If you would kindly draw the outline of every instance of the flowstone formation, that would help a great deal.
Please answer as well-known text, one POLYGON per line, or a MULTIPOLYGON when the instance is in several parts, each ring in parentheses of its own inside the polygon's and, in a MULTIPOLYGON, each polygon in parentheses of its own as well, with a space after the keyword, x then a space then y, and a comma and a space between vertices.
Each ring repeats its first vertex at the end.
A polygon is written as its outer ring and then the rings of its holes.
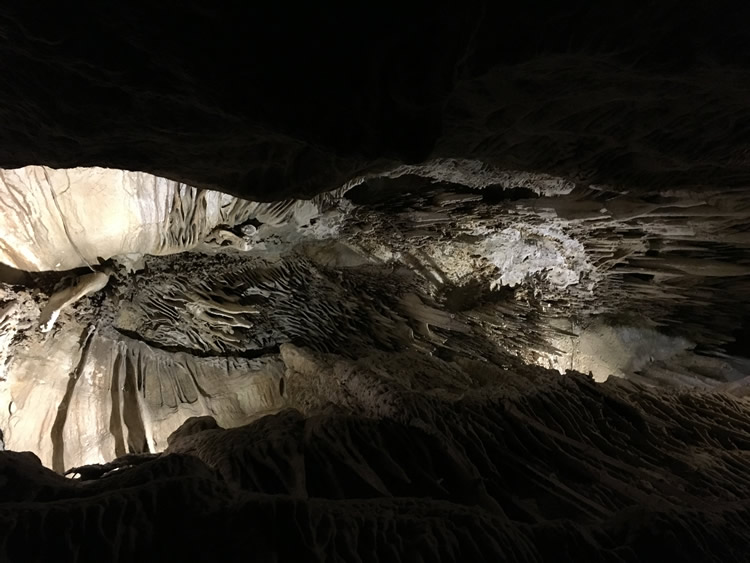
POLYGON ((430 0, 390 3, 183 2, 76 5, 9 2, 0 4, 0 460, 0 561, 248 561, 747 561, 749 376, 750 54, 747 27, 750 4, 568 0, 561 3, 430 0))
POLYGON ((704 552, 721 561, 745 560, 745 522, 749 514, 747 453, 750 443, 746 401, 715 392, 654 390, 616 379, 599 385, 576 373, 563 377, 541 367, 503 367, 492 358, 451 362, 413 352, 344 358, 281 345, 290 408, 240 427, 224 430, 213 418, 191 418, 170 436, 164 455, 127 456, 107 464, 74 468, 77 480, 67 479, 42 467, 32 453, 9 452, 0 457, 5 478, 0 513, 0 552, 6 560, 170 559, 242 561, 251 553, 257 560, 388 560, 420 556, 426 560, 601 561, 641 561, 643 554, 692 560, 704 552), (49 539, 28 544, 29 536, 49 539))
POLYGON ((51 173, 42 167, 5 172, 4 254, 0 306, 0 426, 4 433, 0 503, 0 558, 8 561, 118 559, 244 560, 249 549, 261 560, 352 560, 366 552, 376 560, 417 557, 442 560, 637 561, 642 553, 683 558, 708 551, 723 561, 743 561, 748 485, 745 457, 750 443, 746 352, 737 338, 747 320, 746 222, 750 201, 740 190, 705 194, 672 189, 643 198, 614 188, 580 186, 552 176, 498 170, 469 161, 446 160, 358 177, 313 199, 260 204, 139 174, 83 169, 51 173), (131 187, 112 198, 105 213, 116 217, 119 205, 135 219, 98 232, 97 199, 80 209, 69 178, 117 178, 131 187), (15 189, 6 178, 65 179, 15 189), (24 209, 46 209, 50 214, 24 215, 24 209), (49 538, 28 546, 28 537, 49 538))
MULTIPOLYGON (((2 300, 3 345, 0 421, 8 448, 32 451, 57 472, 130 454, 159 453, 166 448, 169 435, 189 417, 213 416, 221 426, 231 428, 290 406, 282 347, 288 344, 352 359, 379 353, 416 353, 447 362, 492 362, 515 369, 530 363, 563 373, 574 369, 601 381, 613 376, 647 385, 722 390, 743 396, 748 363, 734 339, 747 317, 746 281, 750 267, 737 260, 745 252, 744 219, 750 212, 750 201, 741 191, 702 195, 672 190, 642 198, 603 187, 585 188, 550 176, 492 169, 473 162, 453 160, 398 168, 380 176, 364 176, 311 200, 256 203, 139 174, 99 170, 50 171, 41 167, 5 172, 5 231, 0 240, 12 265, 53 271, 63 257, 77 269, 66 272, 6 272, 2 300), (102 218, 91 211, 105 202, 96 195, 78 209, 75 178, 118 180, 100 194, 114 193, 106 212, 114 217, 121 205, 137 223, 122 222, 104 233, 96 229, 102 218), (24 245, 15 226, 24 220, 23 209, 52 209, 54 216, 28 215, 24 245), (21 190, 7 178, 38 179, 21 190)), ((434 381, 434 389, 452 386, 434 381)))

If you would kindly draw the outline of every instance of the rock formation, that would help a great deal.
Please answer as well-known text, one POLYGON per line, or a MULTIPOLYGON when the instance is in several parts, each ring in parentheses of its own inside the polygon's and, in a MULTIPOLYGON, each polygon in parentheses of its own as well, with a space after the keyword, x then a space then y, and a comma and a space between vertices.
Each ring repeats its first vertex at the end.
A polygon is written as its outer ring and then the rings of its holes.
POLYGON ((623 3, 507 6, 486 2, 413 2, 398 8, 238 3, 210 6, 188 0, 177 7, 39 8, 22 4, 0 7, 0 107, 0 504, 0 561, 267 561, 557 561, 746 561, 748 503, 750 262, 749 69, 744 6, 734 10, 669 3, 642 9, 623 3))
MULTIPOLYGON (((285 349, 291 365, 286 375, 302 389, 312 383, 332 392, 337 409, 309 416, 288 409, 241 427, 227 430, 193 418, 171 438, 165 454, 76 469, 82 478, 70 481, 42 467, 31 453, 9 452, 3 455, 2 553, 6 559, 73 561, 94 559, 104 553, 119 559, 241 560, 250 553, 259 560, 383 559, 420 556, 426 560, 637 561, 644 555, 695 560, 696 549, 726 561, 743 560, 748 487, 746 454, 750 439, 744 401, 721 394, 691 391, 664 393, 617 381, 598 385, 575 373, 562 378, 540 368, 507 371, 487 363, 483 370, 467 365, 475 378, 462 398, 433 396, 423 388, 407 389, 397 378, 378 375, 370 357, 350 361, 285 349), (29 537, 50 538, 43 542, 28 542, 29 537)), ((430 366, 439 372, 446 366, 434 358, 430 366)))

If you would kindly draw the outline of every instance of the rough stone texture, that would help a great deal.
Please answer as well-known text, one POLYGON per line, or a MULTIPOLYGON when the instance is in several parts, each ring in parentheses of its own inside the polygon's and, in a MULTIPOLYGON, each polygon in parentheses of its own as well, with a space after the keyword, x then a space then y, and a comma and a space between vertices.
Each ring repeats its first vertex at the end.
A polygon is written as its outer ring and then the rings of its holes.
MULTIPOLYGON (((60 191, 81 193, 93 175, 132 180, 133 191, 124 194, 109 186, 128 206, 147 211, 154 201, 168 202, 160 222, 134 221, 155 236, 141 241, 127 238, 129 228, 98 233, 97 218, 77 235, 89 254, 112 258, 101 272, 33 273, 23 284, 1 286, 3 351, 0 420, 9 449, 30 450, 60 473, 73 466, 104 462, 124 453, 162 452, 168 435, 189 416, 214 415, 223 426, 234 426, 287 404, 283 393, 296 385, 280 375, 289 358, 279 349, 289 342, 350 357, 380 353, 379 364, 392 373, 402 370, 387 357, 412 349, 450 361, 485 358, 500 354, 546 367, 591 373, 599 382, 612 375, 651 385, 725 390, 745 395, 749 362, 734 332, 748 317, 746 222, 750 212, 744 192, 732 191, 700 196, 688 190, 653 191, 649 197, 576 187, 553 177, 511 172, 492 175, 487 168, 456 160, 431 168, 410 168, 303 201, 293 199, 267 205, 185 187, 177 194, 174 183, 141 174, 83 169, 55 172, 57 178, 87 180, 60 191)), ((34 257, 35 265, 65 255, 78 260, 63 229, 45 228, 46 221, 28 220, 14 206, 8 214, 27 227, 28 243, 14 246, 16 256, 34 257)), ((427 388, 470 390, 471 377, 447 366, 444 379, 431 373, 427 388)), ((75 217, 84 226, 98 200, 68 198, 57 218, 75 217)), ((60 186, 46 184, 44 189, 19 193, 32 208, 60 186)), ((18 232, 6 221, 0 240, 19 242, 18 232)), ((401 376, 417 386, 422 368, 409 361, 415 372, 401 376)), ((12 173, 45 177, 39 166, 12 173)), ((117 204, 107 211, 116 217, 117 204)))
POLYGON ((476 158, 502 169, 552 173, 578 181, 640 187, 690 185, 741 186, 747 183, 749 55, 745 26, 749 7, 738 2, 727 8, 670 0, 642 9, 622 0, 598 5, 582 0, 552 5, 540 1, 506 6, 495 2, 444 0, 362 6, 339 3, 334 9, 293 3, 181 2, 179 6, 89 6, 83 11, 62 4, 42 10, 23 2, 7 3, 0 12, 0 54, 2 123, 0 166, 10 169, 33 163, 61 167, 96 165, 147 171, 199 187, 218 188, 253 199, 279 199, 337 188, 363 170, 425 160, 431 156, 476 158))
MULTIPOLYGON (((362 364, 348 368, 379 387, 347 386, 347 402, 338 412, 306 418, 291 409, 232 430, 194 428, 173 440, 166 456, 125 459, 106 476, 96 477, 96 468, 78 470, 89 479, 71 482, 41 467, 31 454, 2 453, 4 483, 0 535, 3 557, 7 561, 79 561, 92 559, 157 561, 184 557, 191 561, 246 560, 250 552, 256 560, 393 560, 398 558, 453 561, 643 561, 643 554, 659 559, 745 561, 745 521, 748 516, 747 453, 750 441, 746 402, 715 393, 650 391, 617 381, 597 386, 578 374, 565 378, 539 368, 505 373, 496 365, 494 382, 456 401, 434 399, 382 378, 362 364), (31 536, 47 540, 28 543, 31 536)), ((318 370, 342 358, 308 355, 307 370, 318 370)), ((336 385, 333 372, 319 372, 323 385, 336 385)))
POLYGON ((266 204, 239 199, 216 191, 199 189, 145 173, 95 167, 54 170, 43 166, 29 166, 13 170, 0 170, 0 261, 8 266, 26 271, 69 270, 85 266, 90 267, 117 255, 122 261, 135 261, 144 254, 164 255, 200 248, 233 244, 243 250, 247 246, 243 239, 221 227, 237 226, 250 220, 273 224, 295 218, 295 214, 317 209, 318 197, 310 202, 278 202, 266 204))
POLYGON ((32 271, 90 266, 98 271, 26 274, 4 267, 0 272, 0 421, 7 446, 34 449, 56 472, 46 470, 31 453, 0 452, 0 559, 12 561, 190 560, 721 561, 747 561, 748 475, 747 357, 748 181, 750 59, 745 27, 749 8, 664 2, 644 9, 625 2, 503 3, 479 1, 324 8, 316 4, 196 3, 72 7, 11 3, 0 7, 0 162, 3 172, 3 260, 32 271), (548 371, 534 364, 611 372, 629 378, 596 385, 582 374, 548 371), (158 219, 141 239, 121 238, 146 217, 158 219), (84 207, 75 191, 91 196, 101 216, 75 216, 84 207), (126 184, 137 177, 135 198, 96 189, 126 184), (47 178, 68 179, 77 166, 83 180, 67 190, 47 178), (136 210, 137 221, 109 221, 117 208, 136 210), (255 213, 260 200, 272 200, 264 219, 255 213), (248 202, 204 190, 212 188, 252 199, 248 202), (260 414, 292 407, 237 429, 260 414), (199 253, 147 257, 191 248, 199 253), (79 247, 71 225, 87 234, 79 247), (325 193, 312 204, 293 199, 325 193), (14 232, 29 219, 30 233, 14 232))

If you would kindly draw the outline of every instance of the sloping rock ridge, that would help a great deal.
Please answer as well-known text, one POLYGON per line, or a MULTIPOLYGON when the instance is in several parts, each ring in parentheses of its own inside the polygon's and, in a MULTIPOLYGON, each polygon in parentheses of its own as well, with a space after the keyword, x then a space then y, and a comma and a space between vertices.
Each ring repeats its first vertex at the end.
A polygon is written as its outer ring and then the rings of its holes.
POLYGON ((301 370, 318 370, 321 381, 335 379, 346 399, 330 413, 307 417, 291 409, 230 430, 193 419, 171 437, 168 452, 156 457, 127 457, 107 466, 77 468, 85 480, 68 480, 43 468, 32 454, 3 454, 2 553, 7 561, 79 561, 101 556, 113 560, 143 559, 244 560, 249 552, 258 560, 391 560, 418 555, 426 560, 603 561, 641 561, 641 553, 692 561, 698 553, 726 561, 744 561, 744 522, 748 515, 746 453, 750 440, 745 402, 719 394, 690 391, 668 394, 617 382, 597 385, 576 374, 562 380, 539 368, 527 368, 524 373, 504 372, 496 365, 493 383, 458 400, 431 398, 368 370, 363 363, 291 349, 301 370), (29 536, 52 540, 28 543, 29 536))

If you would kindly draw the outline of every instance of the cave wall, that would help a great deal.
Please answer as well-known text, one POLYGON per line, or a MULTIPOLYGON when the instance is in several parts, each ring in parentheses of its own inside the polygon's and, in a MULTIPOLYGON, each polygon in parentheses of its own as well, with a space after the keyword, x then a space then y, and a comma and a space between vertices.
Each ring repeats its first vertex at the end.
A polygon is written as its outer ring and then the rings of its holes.
POLYGON ((304 410, 311 396, 329 402, 328 412, 307 417, 294 410, 285 410, 242 427, 224 430, 208 419, 190 420, 171 437, 167 455, 123 458, 111 464, 79 468, 81 480, 68 480, 42 467, 32 454, 11 452, 0 456, 3 471, 0 550, 6 561, 130 559, 246 560, 249 552, 257 560, 401 559, 550 561, 642 561, 643 555, 684 560, 744 561, 748 487, 747 452, 750 442, 746 401, 715 393, 651 391, 620 380, 597 385, 576 373, 564 378, 541 368, 511 369, 485 362, 465 364, 474 390, 447 396, 414 385, 409 374, 416 365, 440 378, 447 364, 407 354, 393 360, 407 377, 403 379, 373 356, 352 360, 284 346, 291 401, 304 410))
POLYGON ((13 268, 28 271, 66 271, 86 266, 90 268, 114 257, 134 268, 144 255, 167 255, 196 249, 203 250, 227 245, 248 251, 252 245, 242 237, 229 231, 226 227, 237 227, 251 220, 274 226, 295 220, 301 224, 305 216, 318 213, 321 196, 307 202, 295 200, 264 203, 237 198, 218 191, 201 189, 146 173, 96 167, 60 169, 32 165, 16 169, 0 170, 0 262, 13 268))
POLYGON ((747 319, 747 223, 750 201, 742 191, 662 189, 647 195, 580 187, 559 177, 513 171, 497 172, 475 161, 453 159, 426 166, 408 164, 381 176, 362 178, 312 199, 261 203, 183 185, 147 174, 96 168, 57 170, 34 166, 5 172, 0 187, 0 243, 15 266, 64 270, 28 273, 24 284, 0 283, 0 423, 8 449, 33 451, 46 465, 62 473, 72 466, 105 461, 126 453, 162 452, 168 435, 189 416, 211 415, 228 428, 285 406, 279 347, 287 342, 348 356, 415 349, 444 359, 481 358, 502 352, 525 362, 560 371, 577 370, 601 381, 614 376, 648 385, 747 392, 748 359, 726 352, 743 346, 733 334, 747 319), (99 271, 66 269, 92 263, 99 271))
MULTIPOLYGON (((748 424, 746 386, 735 366, 717 375, 717 363, 672 358, 639 374, 643 385, 617 380, 596 386, 582 374, 561 374, 526 364, 573 334, 540 315, 548 305, 524 285, 508 300, 460 284, 460 268, 446 274, 427 242, 451 235, 468 247, 496 242, 502 248, 481 264, 482 283, 510 286, 533 237, 554 235, 536 246, 557 261, 559 248, 585 249, 533 273, 573 292, 552 294, 563 314, 608 295, 602 309, 646 309, 652 324, 674 331, 670 345, 689 334, 715 355, 743 321, 747 273, 748 87, 747 5, 730 9, 670 1, 640 9, 624 2, 593 4, 582 0, 570 3, 416 2, 394 8, 245 3, 91 6, 81 12, 61 3, 44 10, 25 2, 0 7, 0 167, 17 170, 30 164, 64 179, 73 167, 106 167, 156 175, 181 193, 163 217, 176 216, 174 238, 138 248, 185 249, 210 237, 242 244, 242 236, 209 221, 194 233, 181 215, 210 188, 255 200, 286 200, 267 209, 271 217, 309 213, 295 198, 363 186, 370 220, 334 227, 379 255, 400 253, 419 280, 370 291, 379 279, 366 269, 349 278, 338 263, 308 268, 308 255, 256 273, 237 267, 231 276, 206 259, 213 294, 194 279, 171 291, 102 292, 70 304, 47 340, 37 332, 43 301, 67 290, 64 278, 39 275, 27 300, 3 285, 0 339, 47 368, 18 371, 1 384, 17 387, 13 403, 1 404, 10 437, 48 452, 42 459, 60 473, 74 460, 87 462, 133 452, 115 461, 74 468, 72 480, 44 468, 29 452, 0 454, 0 558, 11 561, 106 559, 290 560, 371 559, 638 561, 647 556, 684 560, 746 561, 748 424), (237 372, 253 371, 251 358, 234 369, 228 357, 252 339, 239 339, 255 306, 230 293, 247 283, 267 299, 288 324, 268 352, 282 359, 240 398, 237 372), (418 193, 396 213, 373 183, 394 199, 415 195, 396 182, 406 177, 465 186, 418 193), (570 262, 603 279, 599 295, 568 281, 570 262), (124 313, 105 335, 89 320, 104 311, 124 313), (506 189, 529 202, 491 207, 506 189), (655 379, 705 389, 653 389, 655 379), (361 235, 379 229, 396 243, 384 250, 383 241, 361 235), (526 238, 516 234, 506 217, 527 222, 526 238), (43 416, 29 425, 21 414, 33 405, 43 416), (187 415, 212 415, 218 420, 196 419, 170 434, 187 415), (139 307, 139 299, 170 300, 170 306, 139 307), (232 430, 261 412, 290 408, 232 430), (332 314, 319 326, 305 310, 332 314), (26 349, 17 336, 32 329, 36 335, 26 349), (456 235, 458 218, 479 223, 456 235), (346 316, 366 316, 371 334, 346 316), (302 279, 328 299, 293 285, 302 279), (213 348, 200 337, 207 324, 213 348)), ((313 250, 318 259, 367 265, 362 256, 321 246, 313 250)), ((16 264, 42 270, 58 268, 55 256, 16 256, 16 264)), ((66 268, 96 258, 68 246, 66 268)), ((180 261, 152 261, 154 280, 180 261)), ((41 184, 2 192, 10 198, 37 188, 54 195, 41 184)), ((55 216, 56 241, 72 238, 55 216)), ((97 272, 112 284, 120 274, 97 272)))
POLYGON ((4 431, 9 449, 34 452, 45 466, 62 473, 73 466, 106 461, 128 453, 159 452, 166 448, 168 436, 186 419, 192 416, 212 415, 226 427, 240 426, 265 413, 276 411, 284 405, 278 381, 283 377, 283 363, 274 357, 248 361, 241 358, 203 358, 163 352, 121 337, 117 339, 69 323, 64 330, 42 343, 14 347, 14 358, 0 387, 0 426, 4 431))
POLYGON ((503 6, 493 2, 442 1, 322 8, 316 5, 269 4, 184 2, 177 6, 89 6, 85 10, 62 5, 40 10, 23 3, 10 3, 0 10, 0 53, 2 121, 0 167, 9 168, 41 163, 54 167, 99 166, 146 171, 201 188, 215 188, 253 199, 280 199, 334 189, 360 173, 443 156, 477 158, 500 169, 544 171, 586 183, 624 185, 631 189, 660 185, 742 185, 748 181, 748 111, 744 98, 750 82, 744 24, 750 8, 738 2, 726 7, 669 1, 642 8, 618 1, 599 6, 582 0, 556 5, 540 2, 503 6))

